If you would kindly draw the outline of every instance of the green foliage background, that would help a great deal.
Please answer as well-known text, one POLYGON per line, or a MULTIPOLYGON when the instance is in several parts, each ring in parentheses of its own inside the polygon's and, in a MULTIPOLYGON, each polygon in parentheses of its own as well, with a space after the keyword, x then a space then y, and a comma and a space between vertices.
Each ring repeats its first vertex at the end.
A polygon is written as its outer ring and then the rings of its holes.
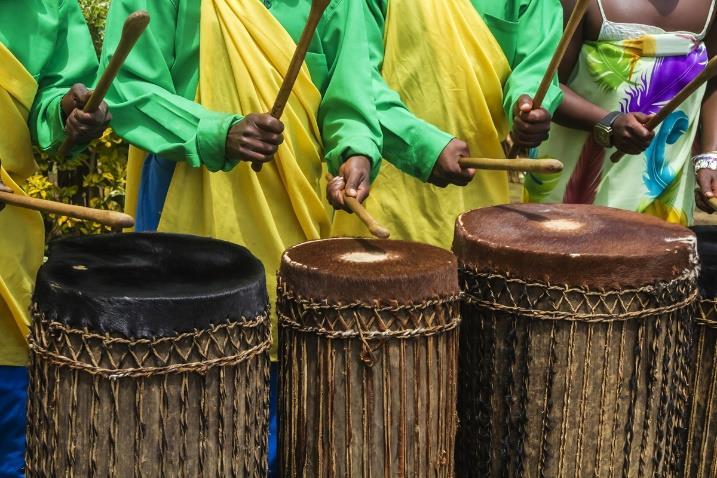
MULTIPOLYGON (((103 209, 122 211, 124 207, 127 152, 128 146, 109 129, 102 137, 92 142, 85 151, 71 158, 60 158, 35 150, 35 156, 39 169, 37 174, 28 179, 25 189, 28 194, 35 197, 103 209)), ((74 220, 63 216, 45 215, 46 237, 48 241, 63 235, 107 232, 108 228, 93 223, 74 220)), ((111 0, 79 0, 94 42, 98 55, 102 45, 104 25, 111 0)))

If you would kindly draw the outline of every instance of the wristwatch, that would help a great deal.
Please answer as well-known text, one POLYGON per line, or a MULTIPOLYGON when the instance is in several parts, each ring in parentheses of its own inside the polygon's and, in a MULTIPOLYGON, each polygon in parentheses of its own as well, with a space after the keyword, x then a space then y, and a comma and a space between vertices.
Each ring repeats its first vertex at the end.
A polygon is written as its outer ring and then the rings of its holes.
POLYGON ((617 118, 624 113, 617 111, 616 112, 612 112, 607 115, 596 124, 593 129, 593 134, 594 138, 598 144, 606 148, 612 147, 612 136, 613 130, 612 126, 617 118))

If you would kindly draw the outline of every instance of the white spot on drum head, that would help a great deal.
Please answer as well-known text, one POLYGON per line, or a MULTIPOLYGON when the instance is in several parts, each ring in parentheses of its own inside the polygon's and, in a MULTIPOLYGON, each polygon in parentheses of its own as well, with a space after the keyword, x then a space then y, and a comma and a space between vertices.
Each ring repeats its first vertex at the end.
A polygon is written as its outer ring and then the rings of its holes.
POLYGON ((579 230, 583 228, 584 223, 569 219, 556 219, 544 221, 540 223, 540 226, 553 232, 571 232, 579 230))
POLYGON ((76 265, 72 266, 73 271, 74 270, 81 271, 86 271, 89 269, 84 265, 76 265))
POLYGON ((342 254, 339 258, 341 261, 353 263, 375 263, 387 261, 392 259, 397 255, 393 253, 381 252, 360 251, 362 252, 350 252, 342 254))

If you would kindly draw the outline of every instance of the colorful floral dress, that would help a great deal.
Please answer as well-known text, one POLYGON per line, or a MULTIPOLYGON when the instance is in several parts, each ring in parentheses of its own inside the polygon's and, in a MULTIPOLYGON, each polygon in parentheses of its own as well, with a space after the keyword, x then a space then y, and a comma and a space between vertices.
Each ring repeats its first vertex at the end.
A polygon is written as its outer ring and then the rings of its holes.
MULTIPOLYGON (((609 158, 615 149, 606 149, 597 144, 590 133, 553 124, 549 140, 537 150, 537 157, 552 157, 564 162, 565 170, 558 174, 528 174, 525 179, 524 200, 528 202, 597 204, 650 214, 674 223, 691 224, 694 208, 694 171, 690 160, 692 146, 698 127, 701 105, 705 90, 704 85, 665 120, 656 132, 655 139, 643 154, 625 157, 614 165, 609 158)), ((686 85, 703 71, 708 60, 706 48, 702 40, 708 27, 699 35, 691 33, 668 33, 657 27, 647 25, 614 23, 607 20, 599 0, 603 23, 598 41, 585 43, 567 85, 578 94, 609 111, 656 113, 686 85)), ((714 0, 708 17, 712 18, 714 0)))

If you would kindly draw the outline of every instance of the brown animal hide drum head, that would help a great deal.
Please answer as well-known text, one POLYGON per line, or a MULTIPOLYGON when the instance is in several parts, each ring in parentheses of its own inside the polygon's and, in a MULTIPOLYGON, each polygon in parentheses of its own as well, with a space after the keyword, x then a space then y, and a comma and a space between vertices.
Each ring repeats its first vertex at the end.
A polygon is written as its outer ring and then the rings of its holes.
POLYGON ((284 253, 280 267, 280 275, 284 283, 288 284, 292 294, 300 297, 326 300, 333 303, 373 302, 388 303, 395 301, 402 303, 410 303, 430 298, 453 296, 459 293, 456 258, 450 252, 430 245, 401 241, 343 238, 338 238, 304 243, 289 249, 284 253))
POLYGON ((697 245, 701 266, 699 283, 703 298, 717 298, 717 227, 713 226, 696 226, 692 228, 697 237, 697 245))
POLYGON ((232 243, 187 235, 148 233, 134 233, 65 238, 50 243, 49 260, 39 270, 34 298, 39 313, 44 314, 47 320, 59 322, 74 328, 86 328, 97 333, 114 333, 133 338, 149 338, 171 336, 197 329, 205 329, 214 324, 252 319, 264 313, 268 302, 263 265, 246 249, 232 243))
POLYGON ((611 289, 641 286, 674 279, 695 268, 695 236, 690 230, 649 216, 621 210, 589 205, 553 204, 515 204, 480 209, 465 213, 457 219, 453 250, 464 265, 481 273, 495 273, 525 280, 595 289, 611 289))

